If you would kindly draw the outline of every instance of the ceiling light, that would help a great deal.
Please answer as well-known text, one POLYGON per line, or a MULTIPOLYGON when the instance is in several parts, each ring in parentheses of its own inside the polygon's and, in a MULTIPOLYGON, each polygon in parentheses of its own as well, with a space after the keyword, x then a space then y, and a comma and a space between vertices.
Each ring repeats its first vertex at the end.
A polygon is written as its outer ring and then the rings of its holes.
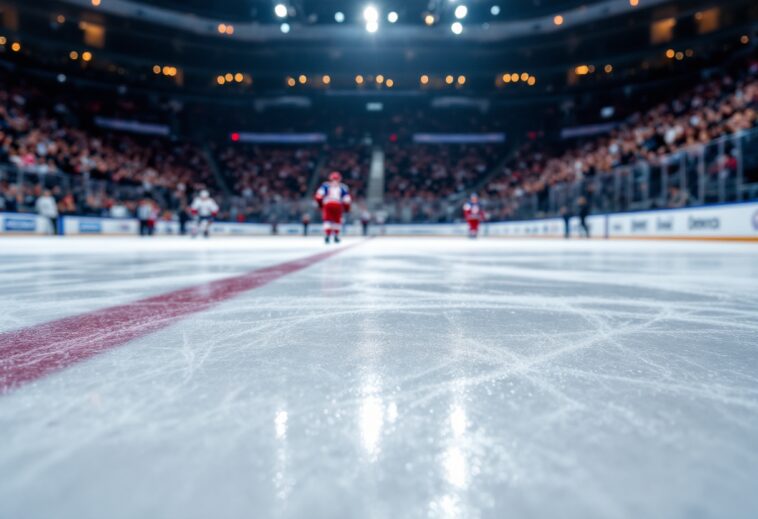
POLYGON ((459 22, 454 22, 451 26, 451 30, 455 35, 459 35, 461 34, 463 30, 463 25, 459 22))
POLYGON ((364 20, 368 23, 374 22, 378 22, 379 13, 376 7, 372 5, 368 5, 368 6, 364 8, 363 13, 364 20))
POLYGON ((468 12, 468 8, 464 5, 460 5, 458 6, 457 6, 454 12, 456 18, 458 19, 462 19, 466 17, 468 12))

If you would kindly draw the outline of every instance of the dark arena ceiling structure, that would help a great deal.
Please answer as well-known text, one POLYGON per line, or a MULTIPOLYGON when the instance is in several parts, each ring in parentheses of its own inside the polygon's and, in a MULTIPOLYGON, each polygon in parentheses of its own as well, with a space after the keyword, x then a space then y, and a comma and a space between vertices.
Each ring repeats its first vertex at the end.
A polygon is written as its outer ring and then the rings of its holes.
POLYGON ((597 96, 612 88, 625 89, 662 80, 683 81, 750 42, 758 24, 758 5, 752 0, 508 0, 237 0, 213 3, 199 0, 6 0, 0 7, 4 38, 24 46, 20 52, 4 52, 7 62, 69 77, 181 95, 212 95, 212 99, 289 94, 304 96, 412 96, 435 95, 488 98, 506 104, 540 99, 560 102, 560 96, 597 96))
MULTIPOLYGON (((462 1, 456 0, 389 0, 375 3, 385 11, 398 13, 397 23, 423 25, 425 14, 432 13, 444 18, 454 18, 454 9, 460 5, 467 5, 469 19, 481 23, 496 21, 526 19, 602 2, 604 0, 485 0, 462 1)), ((208 17, 221 17, 233 22, 252 22, 271 23, 280 21, 274 10, 275 5, 280 2, 268 0, 230 0, 222 2, 209 2, 202 0, 135 0, 135 3, 208 17)), ((360 22, 365 3, 349 0, 292 0, 283 3, 287 5, 290 14, 289 18, 308 23, 328 24, 360 22), (343 13, 346 22, 338 22, 335 18, 335 13, 343 13)))

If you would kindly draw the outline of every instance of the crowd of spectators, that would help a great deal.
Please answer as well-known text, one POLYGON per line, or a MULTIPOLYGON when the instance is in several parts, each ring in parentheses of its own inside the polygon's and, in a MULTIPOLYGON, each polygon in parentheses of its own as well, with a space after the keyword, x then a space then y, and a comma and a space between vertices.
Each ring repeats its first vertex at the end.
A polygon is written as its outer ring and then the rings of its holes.
POLYGON ((386 151, 385 165, 386 193, 390 198, 398 200, 410 200, 418 198, 425 200, 438 199, 465 192, 496 164, 500 151, 494 146, 477 144, 465 145, 446 144, 444 145, 395 145, 386 151))
POLYGON ((449 197, 463 196, 494 167, 501 156, 501 148, 492 145, 476 144, 448 144, 430 145, 414 144, 412 145, 393 145, 387 151, 385 157, 385 184, 386 198, 391 204, 391 218, 404 221, 423 221, 436 220, 439 209, 444 208, 445 202, 449 197))
MULTIPOLYGON (((609 175, 619 168, 643 163, 648 167, 655 168, 680 159, 680 154, 700 155, 707 144, 723 136, 730 135, 753 128, 758 122, 758 62, 748 68, 747 73, 738 77, 727 75, 704 82, 669 102, 660 104, 649 110, 636 113, 607 135, 556 150, 536 142, 526 143, 492 180, 486 187, 485 194, 497 211, 494 218, 505 219, 516 215, 524 198, 537 199, 536 207, 544 211, 549 191, 555 187, 609 175)), ((714 156, 707 173, 713 176, 726 173, 737 164, 731 149, 728 145, 720 156, 714 156)), ((663 204, 669 206, 680 206, 690 197, 683 186, 673 186, 663 204)))
POLYGON ((0 207, 4 210, 30 210, 45 186, 51 187, 62 214, 109 214, 114 206, 117 213, 133 214, 141 199, 150 198, 166 209, 178 209, 186 204, 186 198, 195 190, 214 185, 211 170, 200 150, 186 142, 176 142, 166 137, 137 136, 101 131, 97 128, 78 124, 77 118, 63 102, 53 100, 48 96, 27 85, 23 88, 15 87, 0 88, 0 163, 5 165, 0 175, 0 207))
POLYGON ((371 159, 370 148, 362 144, 358 144, 352 147, 327 148, 325 151, 326 159, 319 173, 321 179, 326 180, 329 172, 333 171, 337 171, 341 173, 343 177, 343 182, 349 187, 351 194, 354 199, 360 199, 365 198, 371 159))
MULTIPOLYGON (((445 205, 462 198, 500 166, 481 192, 492 218, 503 219, 526 216, 520 211, 529 200, 530 217, 548 211, 547 200, 560 187, 588 184, 627 167, 659 167, 684 155, 699 155, 714 139, 748 130, 758 125, 758 63, 751 64, 742 74, 720 76, 701 83, 676 98, 632 115, 605 135, 556 145, 534 139, 519 147, 506 162, 503 158, 504 147, 486 144, 410 144, 409 136, 404 134, 385 147, 385 200, 392 206, 406 209, 405 220, 440 220, 455 217, 445 205)), ((166 218, 185 210, 194 192, 207 187, 219 195, 210 158, 199 145, 160 136, 138 136, 107 131, 80 120, 78 112, 58 96, 48 96, 28 85, 24 88, 0 84, 0 165, 0 211, 32 211, 45 189, 49 189, 60 214, 134 216, 147 199, 166 218)), ((298 220, 312 188, 332 170, 341 172, 355 199, 365 198, 371 160, 371 139, 342 137, 333 143, 320 145, 250 145, 235 143, 215 151, 215 159, 234 200, 224 207, 223 217, 241 221, 298 220)), ((688 181, 655 184, 663 204, 674 208, 688 205, 695 198, 687 189, 688 181)), ((716 177, 737 168, 736 151, 727 145, 709 160, 708 174, 716 177)), ((388 118, 392 126, 409 127, 431 118, 405 114, 388 118)), ((485 115, 475 115, 467 123, 470 131, 496 128, 485 124, 485 115)), ((450 130, 449 117, 441 115, 437 130, 450 130)), ((584 193, 591 200, 598 200, 599 193, 584 193)))

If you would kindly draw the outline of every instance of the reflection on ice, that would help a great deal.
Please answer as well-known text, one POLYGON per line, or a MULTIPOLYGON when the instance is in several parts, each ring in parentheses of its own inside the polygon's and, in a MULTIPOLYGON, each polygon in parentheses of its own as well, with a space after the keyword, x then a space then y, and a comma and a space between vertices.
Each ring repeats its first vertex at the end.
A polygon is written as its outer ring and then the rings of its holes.
POLYGON ((360 425, 361 441, 370 461, 376 461, 380 448, 380 441, 384 419, 384 412, 382 399, 374 395, 367 395, 362 398, 360 409, 360 425))
POLYGON ((450 484, 458 488, 465 488, 468 482, 468 478, 466 461, 466 457, 462 448, 456 445, 448 447, 443 456, 443 464, 445 477, 450 484))
POLYGON ((450 424, 453 435, 456 438, 460 438, 464 433, 466 429, 467 425, 466 415, 464 409, 458 405, 457 405, 452 408, 450 415, 450 424))
POLYGON ((273 483, 277 499, 283 502, 286 502, 291 492, 293 483, 289 474, 288 459, 289 457, 287 439, 287 433, 288 411, 280 409, 275 413, 274 422, 275 435, 278 441, 276 446, 273 483))
POLYGON ((287 429, 287 425, 288 415, 287 411, 283 410, 279 410, 276 414, 274 422, 275 426, 276 437, 279 439, 283 439, 286 437, 287 429))

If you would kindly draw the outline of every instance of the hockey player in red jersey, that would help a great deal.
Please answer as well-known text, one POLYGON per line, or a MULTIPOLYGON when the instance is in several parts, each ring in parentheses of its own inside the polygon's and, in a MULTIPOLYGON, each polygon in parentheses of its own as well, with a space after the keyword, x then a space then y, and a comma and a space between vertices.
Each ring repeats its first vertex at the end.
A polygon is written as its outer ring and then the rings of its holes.
POLYGON ((328 182, 324 182, 315 193, 314 198, 322 210, 323 222, 325 234, 325 242, 328 243, 333 235, 335 243, 339 243, 343 212, 349 211, 352 201, 347 186, 341 182, 342 178, 339 172, 330 173, 328 182))
POLYGON ((486 215, 479 202, 478 196, 476 194, 472 194, 468 202, 465 203, 463 207, 464 217, 468 224, 469 228, 469 238, 476 238, 478 235, 479 226, 481 222, 486 219, 486 215))

